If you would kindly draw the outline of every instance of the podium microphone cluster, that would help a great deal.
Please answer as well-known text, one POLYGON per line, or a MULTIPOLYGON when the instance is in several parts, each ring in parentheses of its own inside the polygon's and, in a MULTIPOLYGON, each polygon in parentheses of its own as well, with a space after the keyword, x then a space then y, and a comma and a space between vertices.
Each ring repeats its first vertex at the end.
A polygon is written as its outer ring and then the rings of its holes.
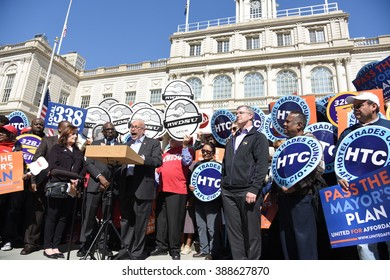
POLYGON ((51 171, 51 175, 53 176, 60 177, 68 179, 77 179, 82 180, 85 178, 81 176, 78 173, 72 172, 67 171, 58 169, 54 169, 51 171))

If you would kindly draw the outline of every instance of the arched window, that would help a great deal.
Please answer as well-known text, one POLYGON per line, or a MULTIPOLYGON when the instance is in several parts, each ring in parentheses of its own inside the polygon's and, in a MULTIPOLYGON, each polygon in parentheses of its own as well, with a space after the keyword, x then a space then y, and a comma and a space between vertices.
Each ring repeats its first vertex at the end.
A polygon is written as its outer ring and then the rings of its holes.
POLYGON ((298 85, 297 78, 296 74, 292 71, 288 70, 285 70, 278 73, 276 78, 277 88, 277 94, 278 96, 282 96, 296 94, 298 89, 298 85))
POLYGON ((17 71, 17 66, 15 65, 10 65, 6 70, 4 73, 5 73, 5 84, 2 90, 1 102, 5 103, 9 101, 12 89, 14 84, 17 71))
POLYGON ((262 75, 258 73, 250 73, 245 76, 244 81, 244 97, 248 98, 253 97, 257 97, 264 96, 264 79, 262 75))
POLYGON ((333 77, 331 72, 328 68, 324 67, 317 67, 312 70, 311 75, 311 84, 312 92, 315 93, 330 93, 334 92, 333 81, 333 77))
POLYGON ((202 82, 199 78, 195 77, 192 77, 186 80, 190 85, 193 91, 194 96, 194 100, 199 100, 201 98, 202 86, 202 82))
POLYGON ((231 98, 231 95, 232 81, 230 77, 226 75, 219 75, 214 79, 213 86, 213 98, 214 100, 221 99, 231 98))

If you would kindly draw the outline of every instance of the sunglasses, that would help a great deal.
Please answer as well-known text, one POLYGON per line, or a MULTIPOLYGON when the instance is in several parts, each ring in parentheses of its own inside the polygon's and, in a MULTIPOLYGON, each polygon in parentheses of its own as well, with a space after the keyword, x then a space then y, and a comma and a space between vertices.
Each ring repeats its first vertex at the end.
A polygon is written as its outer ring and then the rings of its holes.
POLYGON ((210 154, 208 155, 212 154, 212 151, 202 149, 201 152, 204 154, 210 154))

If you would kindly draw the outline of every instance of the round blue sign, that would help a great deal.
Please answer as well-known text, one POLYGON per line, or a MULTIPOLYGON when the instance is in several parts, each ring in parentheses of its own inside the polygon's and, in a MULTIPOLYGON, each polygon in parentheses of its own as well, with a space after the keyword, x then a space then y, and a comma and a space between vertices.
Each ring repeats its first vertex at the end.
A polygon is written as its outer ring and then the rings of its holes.
POLYGON ((254 111, 253 125, 257 131, 261 132, 264 126, 266 116, 264 112, 259 108, 255 107, 252 107, 254 111))
POLYGON ((288 115, 291 111, 298 111, 303 113, 306 117, 308 123, 310 119, 310 110, 309 106, 306 101, 302 98, 298 96, 285 96, 278 99, 278 100, 273 107, 271 112, 272 122, 276 131, 282 135, 284 135, 284 127, 283 125, 288 115))
POLYGON ((223 145, 225 145, 228 139, 230 138, 231 134, 231 130, 232 123, 236 120, 236 116, 231 112, 227 110, 222 109, 220 110, 216 110, 212 116, 210 124, 212 133, 217 142, 223 145))
POLYGON ((14 111, 8 115, 9 122, 10 122, 9 124, 14 126, 18 131, 18 134, 20 134, 21 130, 24 128, 29 126, 29 122, 27 117, 26 114, 21 111, 14 111))
POLYGON ((285 137, 281 135, 278 134, 273 128, 272 119, 270 115, 267 115, 265 119, 264 125, 261 132, 266 135, 267 139, 272 142, 273 142, 279 139, 285 139, 285 137))
POLYGON ((334 163, 335 149, 337 141, 338 136, 337 132, 337 128, 331 124, 326 122, 320 122, 308 126, 305 128, 305 132, 309 132, 313 134, 320 143, 324 154, 325 168, 324 173, 329 173, 334 171, 334 163))
POLYGON ((362 127, 351 132, 342 140, 337 149, 335 163, 335 171, 336 175, 348 181, 352 180, 390 164, 390 130, 384 127, 372 125, 368 126, 362 127))
POLYGON ((321 144, 314 137, 301 136, 297 136, 286 141, 277 149, 272 159, 271 168, 274 180, 280 187, 284 186, 288 188, 292 187, 302 179, 311 173, 319 164, 323 155, 321 144))
POLYGON ((220 195, 221 191, 220 187, 221 179, 221 173, 222 165, 218 162, 205 162, 197 166, 192 173, 191 178, 191 183, 195 188, 193 194, 200 200, 206 202, 211 201, 215 199, 220 195))

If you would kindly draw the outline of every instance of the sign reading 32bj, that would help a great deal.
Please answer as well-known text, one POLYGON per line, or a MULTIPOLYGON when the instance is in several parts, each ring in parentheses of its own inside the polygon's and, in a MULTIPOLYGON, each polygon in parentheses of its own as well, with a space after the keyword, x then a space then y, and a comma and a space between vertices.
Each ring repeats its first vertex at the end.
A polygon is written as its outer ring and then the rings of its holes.
POLYGON ((313 137, 303 136, 299 136, 290 139, 283 143, 276 151, 273 157, 271 167, 273 176, 275 181, 280 187, 283 186, 289 188, 293 186, 313 171, 320 162, 323 155, 323 151, 320 142, 313 137))
POLYGON ((221 180, 221 173, 222 165, 217 162, 204 162, 197 166, 194 170, 191 175, 191 185, 195 186, 194 195, 200 200, 206 202, 211 201, 215 199, 219 196, 221 192, 220 188, 221 180))

